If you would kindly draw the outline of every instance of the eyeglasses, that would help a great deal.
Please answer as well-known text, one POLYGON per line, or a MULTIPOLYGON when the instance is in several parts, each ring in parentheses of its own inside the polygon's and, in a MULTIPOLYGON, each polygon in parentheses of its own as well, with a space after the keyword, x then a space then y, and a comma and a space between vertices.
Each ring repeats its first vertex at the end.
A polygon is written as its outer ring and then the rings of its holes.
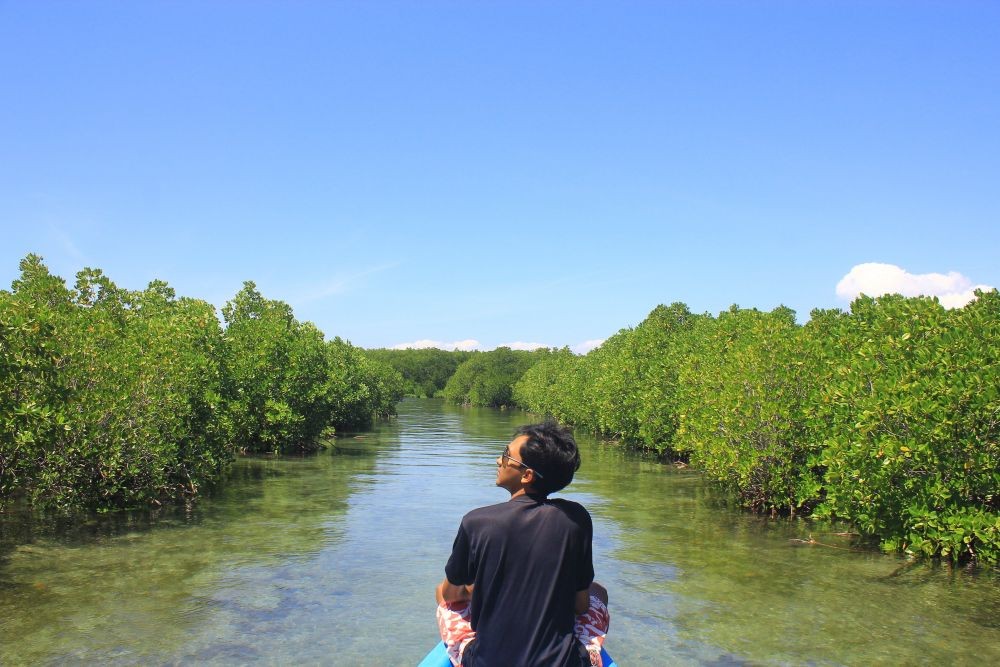
POLYGON ((510 461, 514 463, 519 467, 523 469, 529 469, 533 471, 536 477, 542 480, 543 476, 537 469, 532 468, 521 461, 512 457, 509 453, 509 445, 504 448, 501 457, 502 460, 510 461))

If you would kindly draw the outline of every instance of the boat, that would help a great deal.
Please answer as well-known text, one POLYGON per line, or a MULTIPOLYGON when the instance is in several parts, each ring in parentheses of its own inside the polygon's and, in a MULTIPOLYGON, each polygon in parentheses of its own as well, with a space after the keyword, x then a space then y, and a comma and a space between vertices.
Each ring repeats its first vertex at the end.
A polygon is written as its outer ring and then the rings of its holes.
MULTIPOLYGON (((446 646, 444 642, 439 642, 427 655, 419 664, 418 667, 453 667, 448 656, 446 646)), ((601 654, 603 667, 617 667, 617 665, 608 653, 602 647, 601 654)))

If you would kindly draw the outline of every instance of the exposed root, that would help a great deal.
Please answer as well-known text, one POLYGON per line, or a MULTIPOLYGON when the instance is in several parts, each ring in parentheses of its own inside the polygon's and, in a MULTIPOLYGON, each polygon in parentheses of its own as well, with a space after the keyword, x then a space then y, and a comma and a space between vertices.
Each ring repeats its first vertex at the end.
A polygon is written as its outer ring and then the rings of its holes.
POLYGON ((818 541, 810 534, 808 539, 794 538, 790 538, 789 542, 814 546, 822 546, 830 548, 855 552, 864 552, 864 550, 848 547, 838 545, 834 545, 818 541))

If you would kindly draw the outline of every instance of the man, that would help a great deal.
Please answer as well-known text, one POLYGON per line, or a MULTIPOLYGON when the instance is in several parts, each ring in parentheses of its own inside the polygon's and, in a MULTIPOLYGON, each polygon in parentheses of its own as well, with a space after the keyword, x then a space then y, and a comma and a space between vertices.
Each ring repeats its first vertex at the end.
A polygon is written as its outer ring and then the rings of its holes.
POLYGON ((496 484, 512 494, 508 502, 475 509, 464 516, 445 569, 446 577, 437 588, 439 626, 453 663, 465 667, 576 667, 600 663, 599 653, 608 625, 606 590, 593 583, 591 516, 579 503, 547 497, 568 485, 581 464, 578 448, 570 432, 554 422, 522 426, 497 460, 496 484))

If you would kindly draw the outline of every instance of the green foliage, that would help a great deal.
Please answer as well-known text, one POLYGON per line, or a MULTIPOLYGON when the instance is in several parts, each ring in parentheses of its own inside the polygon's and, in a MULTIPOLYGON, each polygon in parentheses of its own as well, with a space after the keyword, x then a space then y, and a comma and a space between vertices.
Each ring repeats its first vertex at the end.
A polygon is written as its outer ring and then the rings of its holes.
POLYGON ((332 402, 336 407, 329 422, 339 429, 355 429, 370 426, 374 419, 389 417, 395 414, 395 405, 403 397, 405 383, 401 374, 391 366, 371 357, 366 352, 337 337, 328 343, 327 352, 330 363, 329 389, 332 402))
POLYGON ((328 359, 322 334, 310 324, 297 322, 288 304, 263 298, 253 283, 248 281, 236 296, 223 307, 223 314, 226 324, 223 358, 223 395, 225 400, 227 421, 233 444, 242 451, 257 452, 306 451, 317 447, 319 438, 328 424, 332 409, 327 393, 328 359))
POLYGON ((433 397, 441 394, 447 382, 460 364, 467 360, 473 353, 465 351, 447 351, 435 348, 424 349, 377 349, 365 351, 369 358, 390 366, 400 373, 404 381, 404 394, 416 397, 433 397))
POLYGON ((676 454, 676 448, 672 443, 680 412, 677 407, 678 376, 681 362, 686 356, 690 343, 690 330, 705 318, 692 314, 684 303, 675 303, 670 306, 658 305, 636 329, 614 336, 593 354, 600 370, 595 376, 593 404, 601 415, 597 420, 598 430, 655 452, 676 454))
POLYGON ((38 256, 30 255, 21 262, 21 274, 9 291, 0 291, 0 503, 22 495, 36 506, 107 508, 134 506, 173 496, 194 494, 203 485, 217 479, 237 451, 281 451, 316 448, 319 438, 333 426, 362 426, 391 413, 403 390, 400 374, 339 339, 326 343, 314 325, 296 322, 288 305, 264 299, 249 282, 224 309, 228 327, 223 331, 213 307, 204 301, 178 297, 166 283, 154 280, 146 290, 133 292, 119 288, 97 269, 80 270, 73 290, 49 272, 38 256))
POLYGON ((976 557, 995 561, 1000 542, 1000 297, 992 290, 961 309, 946 311, 935 299, 892 296, 875 299, 863 297, 852 303, 851 314, 825 321, 825 336, 837 344, 830 381, 824 386, 820 410, 826 497, 818 513, 850 519, 867 533, 884 538, 886 547, 959 560, 976 557))
POLYGON ((518 405, 538 414, 549 415, 566 423, 583 424, 586 419, 577 399, 583 396, 583 386, 576 382, 580 375, 582 357, 577 356, 566 347, 555 351, 541 359, 524 373, 521 378, 514 386, 512 392, 513 401, 518 405))
POLYGON ((703 316, 693 315, 683 303, 675 303, 670 306, 659 306, 635 329, 623 329, 585 356, 578 356, 565 349, 555 353, 527 372, 515 388, 515 400, 523 407, 647 449, 672 453, 672 438, 677 425, 676 401, 678 366, 689 343, 689 332, 703 316))
POLYGON ((458 367, 444 388, 443 394, 446 399, 458 403, 494 407, 513 406, 513 386, 528 369, 551 353, 547 349, 531 352, 512 350, 506 347, 501 347, 492 351, 475 353, 458 367))
POLYGON ((518 405, 631 444, 673 456, 686 457, 750 508, 766 511, 808 512, 849 520, 889 550, 903 550, 916 555, 997 562, 1000 553, 1000 299, 994 289, 961 309, 946 311, 933 298, 858 298, 850 312, 816 310, 805 327, 796 326, 793 312, 783 306, 770 313, 734 308, 715 317, 691 314, 683 304, 657 307, 641 325, 621 331, 582 358, 564 350, 552 353, 524 374, 513 390, 518 405))
POLYGON ((70 295, 62 280, 49 275, 37 256, 30 256, 21 262, 22 275, 18 297, 9 292, 0 291, 0 498, 9 496, 37 477, 42 444, 61 435, 66 426, 66 388, 57 382, 57 371, 61 364, 61 356, 55 345, 60 327, 57 317, 60 309, 68 308, 70 295))
POLYGON ((252 282, 247 282, 239 293, 222 310, 226 321, 224 391, 229 425, 235 445, 243 451, 256 452, 308 451, 318 448, 321 436, 330 428, 357 428, 370 425, 374 419, 394 414, 394 407, 402 395, 403 378, 391 367, 369 358, 361 350, 338 338, 324 343, 323 334, 310 323, 299 323, 286 303, 263 299, 252 282))
POLYGON ((814 502, 819 485, 809 459, 819 448, 810 439, 806 414, 816 383, 817 365, 801 344, 803 335, 790 310, 781 307, 770 313, 734 308, 715 319, 703 319, 696 331, 691 349, 680 365, 677 407, 679 420, 674 447, 690 454, 690 461, 705 471, 706 475, 730 489, 745 506, 760 510, 796 510, 814 502))
POLYGON ((28 255, 10 291, 0 291, 0 492, 4 501, 22 494, 39 506, 123 507, 192 492, 217 478, 236 451, 277 452, 314 449, 331 428, 353 429, 390 415, 404 392, 487 406, 519 405, 633 445, 689 460, 754 510, 804 512, 849 520, 888 549, 965 561, 997 562, 1000 549, 1000 294, 991 290, 962 309, 946 310, 934 299, 893 296, 856 299, 850 311, 814 311, 808 325, 798 326, 787 307, 767 313, 733 307, 716 318, 693 314, 681 303, 658 307, 637 327, 622 330, 584 357, 562 350, 450 353, 437 350, 363 351, 338 338, 329 341, 311 324, 297 322, 288 304, 265 299, 250 282, 224 307, 224 331, 211 304, 177 296, 165 283, 155 281, 142 291, 122 290, 96 269, 82 269, 72 289, 48 271, 38 256, 28 255))
POLYGON ((172 289, 157 281, 140 293, 119 289, 97 269, 81 270, 74 290, 67 289, 62 280, 50 275, 38 256, 29 255, 21 264, 21 275, 10 292, 0 292, 0 320, 3 328, 0 445, 0 484, 5 497, 22 492, 38 505, 106 507, 135 505, 183 490, 189 492, 215 477, 232 455, 217 426, 219 367, 216 354, 222 334, 212 306, 200 301, 175 298, 172 289))

